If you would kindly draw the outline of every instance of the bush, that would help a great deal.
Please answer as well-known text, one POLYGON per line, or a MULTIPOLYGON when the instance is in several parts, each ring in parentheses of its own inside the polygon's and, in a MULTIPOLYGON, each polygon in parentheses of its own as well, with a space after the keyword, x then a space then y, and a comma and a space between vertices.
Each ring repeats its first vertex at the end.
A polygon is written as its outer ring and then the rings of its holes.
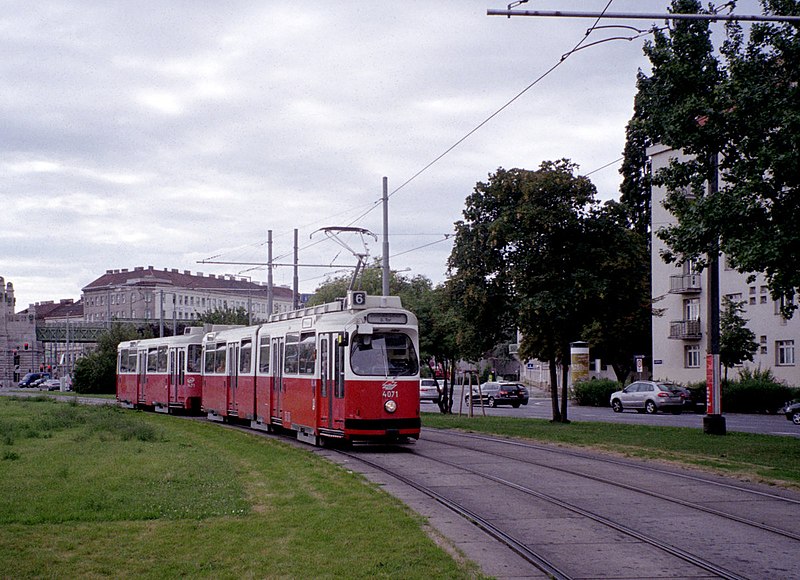
MULTIPOLYGON (((740 372, 739 381, 722 382, 722 412, 743 413, 776 413, 787 401, 800 397, 800 389, 786 386, 778 382, 770 370, 752 370, 745 368, 740 372)), ((703 404, 706 400, 706 382, 688 383, 687 388, 691 391, 694 402, 703 404)))
POLYGON ((610 404, 610 397, 612 393, 622 389, 621 383, 610 379, 596 379, 592 380, 579 382, 573 385, 574 395, 576 401, 578 405, 585 406, 608 407, 610 404))
POLYGON ((739 380, 723 385, 722 394, 723 411, 746 413, 775 413, 783 406, 786 401, 791 399, 794 389, 776 381, 770 369, 763 371, 759 369, 752 371, 746 368, 740 372, 739 380))

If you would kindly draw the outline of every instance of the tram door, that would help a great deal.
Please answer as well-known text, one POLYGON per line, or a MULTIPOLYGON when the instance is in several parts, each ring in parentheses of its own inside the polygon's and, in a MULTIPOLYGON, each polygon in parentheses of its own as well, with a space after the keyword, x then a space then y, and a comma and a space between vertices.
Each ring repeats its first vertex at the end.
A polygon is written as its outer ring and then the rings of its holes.
POLYGON ((340 345, 341 333, 325 333, 320 336, 320 353, 321 379, 319 408, 320 420, 320 427, 324 429, 342 429, 344 424, 344 380, 343 357, 344 347, 340 345))
POLYGON ((168 402, 171 404, 177 404, 179 401, 179 387, 183 386, 185 381, 186 353, 185 349, 171 348, 169 356, 169 364, 170 376, 168 388, 169 388, 169 395, 168 402))
POLYGON ((320 359, 320 382, 318 412, 319 414, 319 427, 325 429, 330 429, 332 426, 332 410, 331 381, 330 354, 331 334, 321 334, 319 347, 320 359))
POLYGON ((228 414, 237 416, 238 412, 237 391, 238 393, 239 343, 232 343, 228 345, 227 385, 228 414))
POLYGON ((138 352, 138 369, 137 392, 137 399, 139 403, 146 403, 146 396, 145 392, 147 379, 147 349, 140 349, 138 352))
POLYGON ((271 350, 272 356, 272 369, 273 379, 271 383, 270 404, 270 413, 271 417, 277 418, 281 423, 283 418, 282 414, 283 370, 284 346, 284 337, 273 337, 271 350))

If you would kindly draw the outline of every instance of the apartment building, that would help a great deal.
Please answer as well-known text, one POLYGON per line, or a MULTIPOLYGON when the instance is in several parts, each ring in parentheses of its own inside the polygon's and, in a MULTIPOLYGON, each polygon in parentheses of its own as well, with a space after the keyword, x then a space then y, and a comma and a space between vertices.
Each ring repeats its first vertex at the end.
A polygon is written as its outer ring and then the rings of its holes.
MULTIPOLYGON (((667 192, 662 188, 654 187, 652 191, 651 215, 652 243, 651 257, 652 273, 652 296, 655 301, 654 307, 664 312, 653 318, 652 343, 653 349, 652 372, 654 378, 684 383, 706 381, 707 329, 707 270, 697 274, 690 263, 679 266, 665 263, 660 256, 666 245, 655 235, 659 229, 674 222, 675 218, 662 206, 667 192)), ((735 301, 745 303, 743 317, 748 320, 747 327, 755 334, 759 347, 753 361, 727 371, 729 378, 736 378, 742 369, 770 369, 776 378, 793 386, 800 386, 800 369, 796 361, 795 346, 800 344, 800 314, 788 320, 780 314, 780 304, 771 298, 764 278, 760 273, 752 283, 747 281, 748 276, 730 269, 723 255, 720 259, 720 302, 726 296, 735 301)), ((648 151, 654 173, 669 164, 670 158, 681 158, 680 153, 663 146, 655 146, 648 151)))
MULTIPOLYGON (((82 289, 85 321, 94 323, 113 321, 139 321, 171 325, 173 321, 181 323, 198 319, 205 313, 216 310, 243 308, 250 315, 253 323, 264 320, 270 315, 268 286, 235 276, 194 273, 187 270, 167 269, 160 270, 149 266, 130 269, 109 270, 82 289)), ((273 288, 272 313, 286 312, 293 309, 293 293, 291 289, 279 286, 273 288)))

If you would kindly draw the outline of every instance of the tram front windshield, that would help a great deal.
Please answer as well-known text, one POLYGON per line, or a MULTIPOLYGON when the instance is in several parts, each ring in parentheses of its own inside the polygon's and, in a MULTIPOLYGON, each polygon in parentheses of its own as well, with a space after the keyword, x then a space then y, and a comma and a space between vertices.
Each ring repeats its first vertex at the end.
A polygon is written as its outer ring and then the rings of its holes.
POLYGON ((368 335, 355 335, 352 342, 350 356, 352 370, 356 375, 365 376, 412 376, 417 374, 419 370, 418 358, 412 340, 408 335, 401 333, 376 333, 368 335))

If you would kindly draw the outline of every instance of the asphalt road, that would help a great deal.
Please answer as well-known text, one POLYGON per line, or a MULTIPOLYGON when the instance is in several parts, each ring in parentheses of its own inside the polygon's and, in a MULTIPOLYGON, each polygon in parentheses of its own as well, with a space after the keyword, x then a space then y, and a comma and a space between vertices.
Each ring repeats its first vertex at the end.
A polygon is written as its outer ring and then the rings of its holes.
MULTIPOLYGON (((610 407, 586 407, 570 404, 568 408, 568 419, 576 421, 592 421, 613 423, 687 427, 703 429, 703 414, 687 412, 676 415, 669 413, 659 413, 655 415, 640 414, 634 411, 625 411, 621 413, 614 413, 610 407)), ((794 425, 782 415, 723 414, 725 418, 727 431, 736 432, 743 432, 796 437, 800 439, 800 427, 794 425)), ((551 400, 542 396, 530 398, 529 404, 516 409, 509 406, 494 408, 485 408, 486 415, 548 419, 552 418, 551 400)), ((421 403, 421 412, 438 412, 438 407, 431 403, 421 403)), ((460 405, 456 399, 452 412, 468 414, 467 404, 460 405)), ((472 410, 477 416, 483 412, 479 405, 472 410)))

